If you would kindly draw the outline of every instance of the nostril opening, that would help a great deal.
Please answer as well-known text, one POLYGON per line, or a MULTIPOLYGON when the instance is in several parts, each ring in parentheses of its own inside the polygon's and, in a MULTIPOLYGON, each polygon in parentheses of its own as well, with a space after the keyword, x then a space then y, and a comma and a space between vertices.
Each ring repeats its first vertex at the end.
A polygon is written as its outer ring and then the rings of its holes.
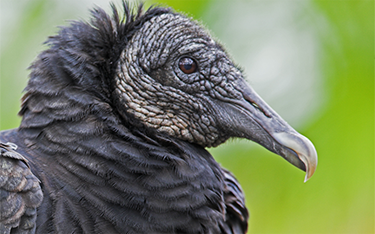
POLYGON ((249 97, 246 95, 244 95, 245 100, 246 100, 255 108, 264 114, 266 117, 271 118, 271 115, 267 112, 260 106, 254 101, 249 97))
POLYGON ((262 108, 257 104, 254 102, 250 101, 250 104, 258 110, 262 112, 266 117, 270 118, 271 117, 270 114, 269 114, 262 108))
POLYGON ((251 102, 252 105, 256 108, 260 110, 259 106, 255 103, 251 102))

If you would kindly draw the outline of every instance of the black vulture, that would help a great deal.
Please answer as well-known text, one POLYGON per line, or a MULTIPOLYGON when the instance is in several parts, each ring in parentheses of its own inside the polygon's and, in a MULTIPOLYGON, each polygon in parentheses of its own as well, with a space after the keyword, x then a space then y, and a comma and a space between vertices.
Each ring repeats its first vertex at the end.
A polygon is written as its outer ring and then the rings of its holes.
POLYGON ((217 146, 230 138, 246 138, 260 144, 306 172, 305 181, 314 174, 317 163, 316 151, 311 142, 292 128, 260 98, 244 80, 241 70, 235 66, 221 45, 213 40, 207 31, 197 22, 168 8, 152 7, 144 12, 142 5, 131 10, 127 3, 123 2, 123 15, 113 5, 111 17, 100 8, 93 9, 91 22, 75 21, 47 40, 48 49, 40 53, 31 66, 30 78, 23 97, 19 114, 23 117, 19 128, 0 132, 0 208, 0 233, 228 233, 243 233, 247 231, 248 213, 240 185, 231 173, 220 166, 205 148, 217 146))

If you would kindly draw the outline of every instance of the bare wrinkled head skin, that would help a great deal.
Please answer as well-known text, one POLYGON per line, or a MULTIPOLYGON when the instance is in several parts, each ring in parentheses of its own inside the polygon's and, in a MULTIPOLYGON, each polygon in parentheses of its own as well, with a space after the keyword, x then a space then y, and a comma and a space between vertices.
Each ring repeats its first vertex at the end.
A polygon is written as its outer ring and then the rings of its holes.
POLYGON ((120 56, 115 79, 115 94, 124 108, 120 108, 125 116, 130 115, 141 123, 158 132, 206 147, 217 146, 232 137, 248 138, 262 145, 271 151, 280 155, 294 165, 307 172, 306 180, 310 178, 314 172, 317 164, 317 157, 315 149, 310 141, 298 133, 291 127, 273 110, 269 107, 245 81, 239 68, 235 66, 221 46, 211 38, 209 34, 196 23, 187 17, 177 14, 169 13, 153 17, 142 26, 133 36, 120 56))
POLYGON ((23 97, 21 111, 22 121, 19 128, 0 132, 0 142, 12 142, 18 145, 18 156, 14 156, 14 145, 4 144, 0 153, 13 169, 3 172, 6 209, 0 210, 1 216, 6 218, 6 225, 0 225, 0 230, 8 230, 19 225, 39 233, 246 233, 248 213, 240 185, 233 175, 219 165, 205 148, 216 146, 231 138, 245 138, 258 143, 306 172, 305 181, 312 176, 317 165, 317 156, 313 144, 305 137, 299 134, 265 103, 245 81, 239 68, 235 66, 223 49, 198 23, 169 9, 153 7, 143 13, 141 5, 133 11, 123 1, 124 17, 113 6, 112 17, 100 8, 92 10, 92 18, 89 22, 75 21, 47 39, 48 48, 39 54, 31 66, 30 78, 23 97), (27 181, 25 189, 14 188, 14 168, 28 177, 35 186, 31 188, 27 181), (17 194, 27 192, 31 189, 22 200, 17 194), (29 204, 30 194, 36 198, 29 204), (28 217, 21 220, 23 213, 28 217))
POLYGON ((121 56, 118 68, 117 87, 116 91, 127 108, 127 112, 132 114, 143 123, 162 132, 181 139, 207 147, 216 146, 229 138, 220 128, 214 114, 214 107, 206 97, 221 99, 228 98, 241 99, 243 94, 232 85, 233 80, 242 79, 241 72, 232 63, 220 45, 215 42, 201 27, 184 16, 173 14, 164 14, 153 18, 142 27, 133 37, 121 56), (179 66, 179 61, 184 58, 191 58, 197 65, 196 71, 189 74, 184 73, 179 66))

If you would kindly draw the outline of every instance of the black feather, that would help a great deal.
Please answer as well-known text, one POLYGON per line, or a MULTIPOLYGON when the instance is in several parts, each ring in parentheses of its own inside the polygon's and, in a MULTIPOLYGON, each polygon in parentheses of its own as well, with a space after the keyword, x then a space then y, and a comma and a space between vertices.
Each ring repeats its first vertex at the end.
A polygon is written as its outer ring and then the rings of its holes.
MULTIPOLYGON (((123 2, 123 17, 112 4, 112 17, 98 7, 91 11, 92 17, 91 22, 73 21, 69 26, 61 28, 58 34, 49 38, 46 43, 50 47, 41 53, 30 67, 31 73, 19 113, 23 118, 20 128, 0 133, 0 142, 16 142, 20 159, 10 159, 5 152, 14 152, 3 145, 2 160, 13 161, 15 170, 25 173, 16 178, 6 174, 8 181, 1 189, 1 197, 7 197, 11 203, 2 203, 1 216, 12 217, 22 208, 22 218, 9 218, 9 225, 0 227, 3 232, 27 227, 21 223, 28 218, 32 224, 30 230, 39 233, 217 233, 221 232, 238 233, 246 231, 248 214, 239 184, 227 171, 223 170, 199 142, 191 142, 149 126, 134 115, 127 113, 129 109, 116 92, 120 66, 124 59, 122 55, 137 33, 155 19, 164 15, 175 16, 190 22, 170 9, 152 7, 143 13, 142 4, 132 12, 127 3, 123 2), (30 194, 20 199, 16 187, 20 180, 33 181, 25 183, 24 190, 30 194), (41 202, 41 192, 45 196, 41 202)), ((190 121, 188 114, 200 119, 200 114, 182 111, 177 104, 168 103, 169 97, 182 102, 181 107, 192 106, 203 109, 203 105, 190 100, 183 100, 183 91, 168 90, 168 84, 162 92, 149 84, 145 89, 149 95, 159 95, 160 106, 169 108, 179 114, 184 121, 190 121)), ((196 28, 193 33, 208 41, 208 36, 196 28)), ((188 125, 198 128, 201 123, 192 121, 188 125)), ((180 128, 187 128, 187 124, 175 121, 180 128)), ((203 125, 203 131, 210 131, 214 127, 203 125)), ((167 42, 162 42, 157 49, 169 46, 167 42)), ((179 27, 179 22, 172 22, 171 27, 179 27)), ((144 71, 152 69, 139 66, 137 69, 144 71)), ((139 82, 146 81, 141 76, 139 82)), ((211 120, 206 117, 205 124, 211 120)))

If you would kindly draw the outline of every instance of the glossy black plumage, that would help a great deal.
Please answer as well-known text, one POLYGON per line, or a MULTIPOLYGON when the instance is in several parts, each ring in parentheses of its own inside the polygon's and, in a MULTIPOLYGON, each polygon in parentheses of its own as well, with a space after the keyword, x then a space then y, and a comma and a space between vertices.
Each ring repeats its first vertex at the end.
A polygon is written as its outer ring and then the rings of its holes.
POLYGON ((221 167, 205 149, 222 143, 232 137, 241 137, 256 141, 308 173, 308 179, 316 168, 316 154, 311 142, 297 133, 268 106, 245 82, 240 69, 233 64, 224 50, 200 25, 188 18, 169 9, 154 7, 143 13, 141 5, 134 14, 124 2, 124 18, 120 15, 114 6, 111 17, 101 9, 93 9, 91 23, 75 21, 47 40, 48 49, 42 52, 31 66, 30 78, 23 97, 20 113, 23 119, 19 128, 0 132, 2 168, 12 164, 9 170, 2 169, 0 181, 2 202, 6 201, 9 205, 0 208, 0 232, 24 233, 123 233, 245 233, 247 229, 248 213, 240 185, 231 173, 221 167), (30 185, 12 186, 12 170, 25 177, 30 185), (24 193, 33 195, 33 199, 26 199, 24 193), (185 63, 181 69, 182 58, 185 63))
MULTIPOLYGON (((45 196, 41 205, 39 199, 32 205, 39 206, 36 222, 30 232, 36 229, 37 233, 218 233, 222 230, 239 229, 243 231, 247 228, 247 213, 242 196, 237 198, 241 190, 235 179, 218 165, 209 153, 202 148, 140 126, 134 127, 128 124, 134 120, 121 118, 116 109, 111 96, 110 77, 114 75, 115 67, 121 53, 132 34, 151 18, 163 14, 173 14, 169 9, 153 8, 141 15, 141 6, 137 15, 132 15, 125 4, 125 22, 114 9, 113 19, 100 9, 94 10, 91 25, 81 22, 75 22, 70 26, 62 29, 58 35, 48 39, 47 43, 51 47, 39 55, 38 59, 32 64, 30 78, 20 113, 23 117, 20 128, 0 133, 0 142, 13 142, 19 146, 17 152, 27 158, 32 171, 41 181, 41 190, 45 196), (241 220, 236 222, 234 227, 225 223, 223 217, 227 214, 223 191, 227 191, 225 197, 230 200, 228 205, 234 211, 228 220, 237 220, 233 218, 241 214, 241 220)), ((20 163, 27 170, 26 160, 21 159, 20 163)), ((5 152, 13 152, 9 147, 2 150, 5 152)), ((17 160, 10 159, 2 154, 2 160, 17 160)), ((6 220, 0 219, 7 226, 6 220)), ((3 206, 1 213, 5 213, 3 206)))

